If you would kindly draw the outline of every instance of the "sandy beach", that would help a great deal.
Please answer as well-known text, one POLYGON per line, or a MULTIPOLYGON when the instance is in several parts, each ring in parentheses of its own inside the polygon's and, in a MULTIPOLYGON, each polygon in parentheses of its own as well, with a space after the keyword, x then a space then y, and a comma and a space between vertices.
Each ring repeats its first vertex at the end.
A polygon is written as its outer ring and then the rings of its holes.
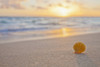
POLYGON ((46 39, 25 41, 9 43, 0 44, 0 67, 100 67, 100 33, 92 33, 94 34, 89 34, 73 36, 57 38, 46 39), (87 47, 86 51, 84 53, 80 54, 74 54, 73 47, 74 43, 80 41, 84 43, 87 47))

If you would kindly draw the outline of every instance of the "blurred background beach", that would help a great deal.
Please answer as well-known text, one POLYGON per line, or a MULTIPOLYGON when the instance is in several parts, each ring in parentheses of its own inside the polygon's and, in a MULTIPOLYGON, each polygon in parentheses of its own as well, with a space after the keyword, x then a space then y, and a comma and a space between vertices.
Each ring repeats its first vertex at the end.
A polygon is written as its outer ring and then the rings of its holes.
POLYGON ((47 38, 60 37, 64 37, 74 35, 84 34, 91 33, 100 32, 100 1, 90 0, 80 0, 82 1, 76 0, 48 0, 50 1, 46 0, 0 0, 0 43, 3 42, 23 40, 32 39, 40 39, 47 38))

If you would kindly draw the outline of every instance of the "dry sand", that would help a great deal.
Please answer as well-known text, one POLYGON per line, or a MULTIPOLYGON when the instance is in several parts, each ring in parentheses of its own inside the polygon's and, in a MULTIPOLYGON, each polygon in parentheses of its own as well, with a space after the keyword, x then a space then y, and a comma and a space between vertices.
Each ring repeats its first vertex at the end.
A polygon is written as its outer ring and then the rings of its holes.
POLYGON ((94 34, 89 34, 83 35, 73 36, 62 38, 55 38, 51 39, 37 40, 26 41, 10 43, 0 44, 0 67, 100 67, 100 33, 96 33, 94 34), (74 54, 73 52, 73 48, 72 48, 74 43, 78 41, 80 41, 86 44, 87 48, 86 52, 81 54, 74 54))

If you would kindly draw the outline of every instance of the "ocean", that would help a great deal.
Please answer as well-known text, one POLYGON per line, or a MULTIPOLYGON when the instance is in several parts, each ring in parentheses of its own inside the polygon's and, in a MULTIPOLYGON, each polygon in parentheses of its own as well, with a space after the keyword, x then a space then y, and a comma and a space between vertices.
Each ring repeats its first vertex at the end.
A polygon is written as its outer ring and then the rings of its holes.
POLYGON ((83 34, 91 33, 100 32, 100 17, 61 17, 63 18, 57 17, 0 17, 0 43, 5 42, 18 41, 30 39, 41 39, 45 38, 60 37, 64 37, 72 35, 76 35, 83 34))

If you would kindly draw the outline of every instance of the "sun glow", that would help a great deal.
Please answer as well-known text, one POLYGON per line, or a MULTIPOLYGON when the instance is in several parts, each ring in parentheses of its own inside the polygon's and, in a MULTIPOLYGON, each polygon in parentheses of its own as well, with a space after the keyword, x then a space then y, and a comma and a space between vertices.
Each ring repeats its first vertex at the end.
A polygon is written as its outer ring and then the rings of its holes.
POLYGON ((63 16, 61 17, 69 16, 69 15, 71 11, 70 9, 63 7, 55 7, 51 8, 51 11, 54 13, 58 16, 63 16))

